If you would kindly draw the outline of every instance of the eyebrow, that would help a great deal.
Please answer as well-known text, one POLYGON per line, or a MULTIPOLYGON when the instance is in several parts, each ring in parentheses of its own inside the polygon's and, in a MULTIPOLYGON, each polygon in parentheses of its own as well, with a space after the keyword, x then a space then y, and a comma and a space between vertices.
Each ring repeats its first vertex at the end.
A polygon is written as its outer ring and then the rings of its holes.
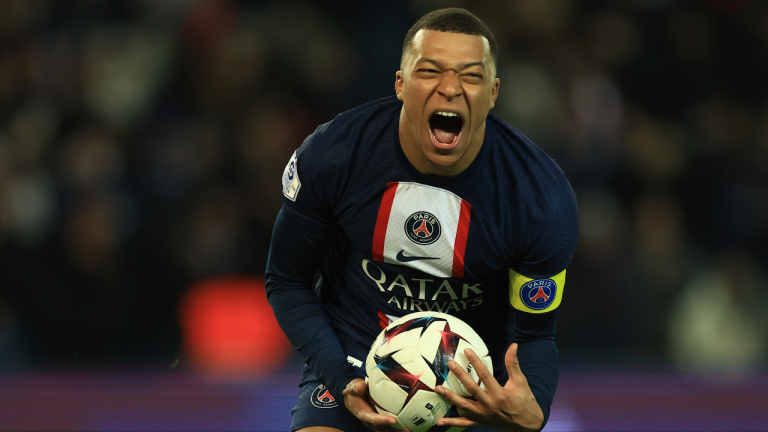
MULTIPOLYGON (((444 66, 441 63, 436 60, 428 58, 422 58, 417 61, 417 65, 419 63, 428 62, 426 63, 431 63, 441 68, 444 66)), ((472 62, 464 65, 463 66, 461 70, 464 70, 474 66, 479 66, 485 69, 485 64, 482 62, 472 62)))

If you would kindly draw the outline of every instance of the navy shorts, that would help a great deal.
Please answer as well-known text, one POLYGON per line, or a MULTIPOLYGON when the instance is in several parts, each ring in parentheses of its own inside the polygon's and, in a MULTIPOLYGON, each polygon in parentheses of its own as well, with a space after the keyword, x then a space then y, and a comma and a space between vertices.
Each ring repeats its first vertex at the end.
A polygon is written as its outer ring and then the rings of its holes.
POLYGON ((348 411, 344 405, 340 394, 337 400, 305 364, 300 385, 300 391, 296 406, 291 410, 292 416, 291 432, 310 426, 323 426, 335 428, 347 432, 371 432, 357 418, 348 411))
MULTIPOLYGON (((335 428, 347 432, 372 432, 366 427, 353 415, 347 410, 340 395, 336 399, 335 395, 331 395, 329 391, 310 370, 306 364, 303 369, 303 373, 297 405, 292 410, 292 417, 291 432, 307 427, 316 426, 323 426, 335 428)), ((490 432, 494 430, 483 427, 470 427, 462 430, 466 432, 490 432)), ((451 428, 448 432, 460 431, 462 428, 451 428)))

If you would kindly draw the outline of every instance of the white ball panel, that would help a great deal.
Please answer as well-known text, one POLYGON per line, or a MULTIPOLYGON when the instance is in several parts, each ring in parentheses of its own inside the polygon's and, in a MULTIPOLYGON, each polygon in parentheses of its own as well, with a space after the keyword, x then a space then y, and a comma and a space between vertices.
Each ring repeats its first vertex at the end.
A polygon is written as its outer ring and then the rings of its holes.
POLYGON ((429 326, 424 332, 420 340, 417 342, 416 347, 423 357, 429 361, 434 360, 442 338, 442 332, 446 324, 446 321, 439 321, 431 324, 429 326))
POLYGON ((415 347, 422 356, 429 361, 432 361, 435 357, 440 339, 438 332, 428 330, 419 340, 415 345, 415 347))
POLYGON ((375 410, 380 414, 389 416, 393 417, 396 421, 396 423, 391 425, 392 428, 400 430, 407 430, 407 429, 400 419, 395 415, 376 406, 375 405, 375 410))
POLYGON ((368 386, 371 397, 384 409, 394 414, 399 413, 408 395, 405 391, 392 381, 378 368, 374 368, 369 375, 369 379, 368 386))
POLYGON ((402 410, 398 416, 403 423, 410 431, 417 432, 424 432, 436 424, 437 420, 443 417, 448 411, 448 406, 446 401, 440 396, 432 391, 420 390, 414 396, 406 405, 402 410))
POLYGON ((397 352, 391 356, 396 361, 407 371, 413 375, 418 377, 425 384, 434 389, 436 383, 436 379, 431 369, 421 356, 419 352, 413 347, 409 347, 397 352))
POLYGON ((431 324, 424 332, 421 338, 417 343, 417 347, 424 357, 431 361, 433 360, 440 344, 442 337, 442 332, 446 324, 446 321, 439 321, 431 324))
POLYGON ((416 328, 397 335, 388 342, 382 337, 377 346, 376 353, 377 355, 382 356, 401 349, 405 347, 414 346, 421 336, 422 328, 416 328))

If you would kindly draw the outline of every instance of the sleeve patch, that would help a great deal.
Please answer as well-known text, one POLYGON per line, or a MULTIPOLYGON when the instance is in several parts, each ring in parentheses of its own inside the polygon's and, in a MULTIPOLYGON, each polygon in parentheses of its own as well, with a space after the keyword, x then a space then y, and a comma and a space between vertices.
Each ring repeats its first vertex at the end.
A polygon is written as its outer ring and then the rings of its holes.
POLYGON ((282 192, 284 196, 292 201, 296 201, 301 185, 298 174, 297 167, 297 156, 295 151, 284 170, 282 178, 282 192))
POLYGON ((543 313, 551 311, 557 308, 560 304, 562 297, 562 293, 565 281, 565 270, 550 278, 546 279, 534 279, 528 278, 510 269, 510 303, 516 309, 524 312, 533 313, 543 313))

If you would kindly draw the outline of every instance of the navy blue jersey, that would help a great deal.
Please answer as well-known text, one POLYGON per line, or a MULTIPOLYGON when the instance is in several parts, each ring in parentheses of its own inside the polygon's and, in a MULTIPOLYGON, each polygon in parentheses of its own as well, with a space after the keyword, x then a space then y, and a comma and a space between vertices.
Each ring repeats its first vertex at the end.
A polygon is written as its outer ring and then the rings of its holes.
MULTIPOLYGON (((496 372, 504 373, 503 354, 509 343, 522 337, 553 340, 556 311, 562 297, 563 272, 570 262, 579 230, 575 195, 558 165, 520 132, 491 115, 487 118, 484 142, 475 160, 460 174, 448 177, 422 174, 411 165, 400 147, 398 128, 402 102, 391 96, 346 112, 318 128, 293 155, 283 175, 284 206, 275 231, 267 274, 269 295, 291 284, 290 271, 302 273, 303 285, 319 263, 321 278, 314 290, 322 309, 324 322, 329 322, 342 350, 321 355, 364 359, 377 334, 393 319, 418 310, 450 313, 471 325, 489 346, 496 372), (301 233, 300 245, 287 244, 292 231, 301 233)), ((289 310, 298 311, 295 307, 275 310, 279 321, 290 332, 315 332, 317 337, 326 337, 329 331, 298 323, 289 310)), ((327 360, 320 357, 320 346, 309 341, 298 347, 322 381, 327 360)), ((340 398, 340 387, 325 383, 340 398)))

